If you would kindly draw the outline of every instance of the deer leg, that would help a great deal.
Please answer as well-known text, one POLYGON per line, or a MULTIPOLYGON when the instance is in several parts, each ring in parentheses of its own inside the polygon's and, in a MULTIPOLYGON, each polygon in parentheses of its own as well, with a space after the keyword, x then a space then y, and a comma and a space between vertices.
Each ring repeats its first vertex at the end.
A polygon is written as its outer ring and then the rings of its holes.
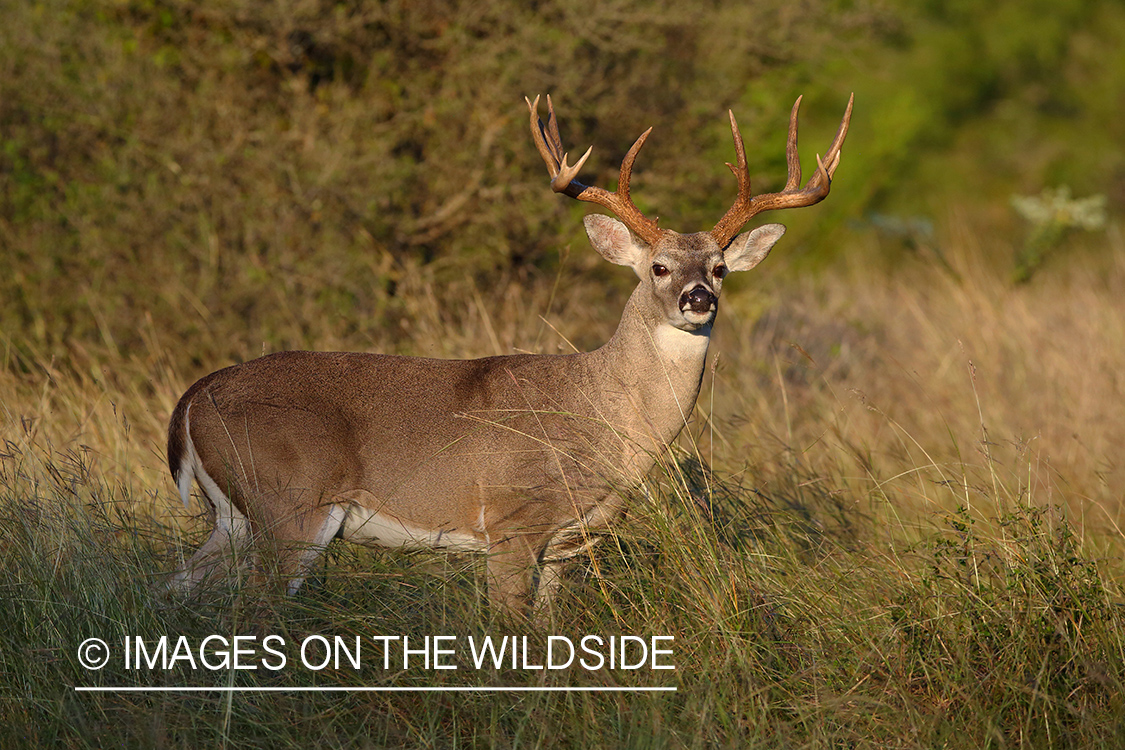
POLYGON ((246 518, 221 490, 212 482, 200 482, 209 502, 214 528, 210 536, 186 563, 177 570, 169 584, 169 589, 179 593, 187 593, 217 572, 220 567, 231 569, 240 567, 240 553, 244 551, 250 538, 250 524, 246 518))
POLYGON ((188 561, 175 572, 169 587, 176 591, 186 593, 214 575, 219 567, 236 567, 238 552, 245 548, 245 542, 249 536, 248 530, 242 525, 232 527, 217 523, 210 536, 188 561))
POLYGON ((297 551, 296 569, 293 577, 289 581, 287 588, 287 594, 292 595, 298 591, 314 565, 320 558, 329 543, 339 532, 346 517, 346 512, 341 505, 332 505, 325 516, 311 544, 297 551))
POLYGON ((488 596, 497 614, 501 612, 523 619, 527 617, 529 601, 532 593, 532 582, 539 551, 527 536, 515 535, 491 544, 487 565, 488 575, 488 596))
POLYGON ((269 571, 261 571, 262 575, 256 576, 257 582, 262 582, 266 572, 277 574, 270 583, 284 582, 285 592, 290 596, 297 592, 331 540, 338 534, 346 514, 341 506, 334 504, 296 511, 288 516, 256 524, 256 545, 269 556, 269 571))
POLYGON ((542 561, 534 595, 532 614, 532 622, 537 626, 542 628, 551 624, 552 604, 559 589, 562 581, 562 573, 565 560, 542 561))

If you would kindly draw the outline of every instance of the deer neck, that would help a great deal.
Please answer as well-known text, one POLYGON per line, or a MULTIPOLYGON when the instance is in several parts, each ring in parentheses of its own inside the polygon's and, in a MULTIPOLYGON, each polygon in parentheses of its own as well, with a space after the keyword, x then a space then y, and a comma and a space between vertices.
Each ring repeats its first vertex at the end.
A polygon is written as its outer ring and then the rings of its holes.
POLYGON ((600 377, 610 382, 605 390, 607 415, 637 437, 648 437, 656 442, 644 448, 662 448, 675 439, 692 413, 700 389, 711 332, 711 323, 692 333, 678 329, 667 322, 662 313, 644 302, 644 290, 639 286, 629 299, 618 327, 610 341, 594 353, 597 366, 602 368, 600 377))

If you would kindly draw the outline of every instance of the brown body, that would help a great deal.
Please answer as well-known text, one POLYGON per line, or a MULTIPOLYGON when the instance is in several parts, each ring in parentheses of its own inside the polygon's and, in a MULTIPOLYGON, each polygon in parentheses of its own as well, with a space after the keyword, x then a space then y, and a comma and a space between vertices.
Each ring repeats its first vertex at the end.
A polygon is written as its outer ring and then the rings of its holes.
MULTIPOLYGON (((640 375, 663 358, 655 342, 648 358, 622 351, 619 338, 591 353, 550 356, 518 355, 471 360, 442 360, 355 353, 283 352, 212 373, 191 387, 174 410, 169 432, 169 463, 176 482, 206 473, 226 498, 207 497, 220 515, 242 514, 250 526, 215 538, 224 547, 241 541, 250 533, 293 545, 297 566, 301 548, 319 544, 331 508, 340 508, 344 515, 336 535, 381 543, 350 528, 369 512, 401 525, 401 538, 385 533, 383 545, 438 546, 487 551, 496 576, 518 579, 503 587, 507 604, 513 604, 531 588, 527 577, 541 556, 562 558, 623 510, 617 490, 637 484, 683 425, 683 417, 668 423, 669 413, 690 413, 699 390, 706 336, 679 332, 699 339, 689 362, 674 356, 668 380, 652 382, 640 375)), ((294 581, 304 572, 293 568, 294 581)))
MULTIPOLYGON (((587 231, 595 248, 609 261, 632 267, 640 279, 611 341, 593 352, 568 355, 517 355, 470 360, 444 360, 357 353, 283 352, 215 372, 194 384, 175 407, 169 430, 169 465, 186 504, 193 481, 200 486, 215 516, 215 531, 176 575, 178 585, 194 584, 242 549, 258 560, 269 553, 294 592, 326 544, 335 537, 388 546, 448 547, 488 553, 490 598, 508 610, 521 611, 535 588, 549 595, 558 579, 558 564, 623 513, 620 491, 638 484, 686 423, 697 399, 722 279, 729 270, 748 270, 763 259, 785 228, 769 224, 735 238, 729 237, 755 211, 778 207, 776 197, 789 195, 790 205, 806 205, 826 196, 847 122, 806 190, 763 196, 775 202, 755 208, 740 174, 740 200, 719 225, 736 229, 686 235, 658 229, 628 202, 628 172, 644 135, 623 164, 620 192, 612 194, 577 183, 561 152, 554 117, 537 131, 532 107, 533 134, 551 172, 556 190, 611 207, 626 223, 595 214, 586 218, 587 231)), ((789 135, 791 156, 796 150, 796 106, 789 135)), ((732 119, 742 171, 746 160, 732 119)))

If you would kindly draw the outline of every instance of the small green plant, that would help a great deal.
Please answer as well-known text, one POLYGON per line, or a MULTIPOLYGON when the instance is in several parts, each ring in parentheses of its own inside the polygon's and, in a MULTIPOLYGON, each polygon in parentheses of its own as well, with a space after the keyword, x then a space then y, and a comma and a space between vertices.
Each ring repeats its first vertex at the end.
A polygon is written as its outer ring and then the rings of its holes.
POLYGON ((1046 188, 1037 196, 1012 196, 1011 205, 1016 212, 1031 225, 1031 230, 1025 243, 1017 253, 1013 281, 1025 284, 1042 264, 1049 253, 1059 247, 1066 235, 1074 230, 1095 231, 1103 229, 1106 223, 1106 196, 1099 194, 1083 198, 1072 198, 1070 188, 1064 185, 1057 188, 1046 188))

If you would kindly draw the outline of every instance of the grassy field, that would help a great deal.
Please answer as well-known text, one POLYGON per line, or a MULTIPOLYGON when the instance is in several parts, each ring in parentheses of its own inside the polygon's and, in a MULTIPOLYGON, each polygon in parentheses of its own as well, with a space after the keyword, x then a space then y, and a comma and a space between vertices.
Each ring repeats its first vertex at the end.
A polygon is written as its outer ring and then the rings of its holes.
MULTIPOLYGON (((163 421, 192 375, 175 368, 176 354, 156 345, 127 359, 103 348, 74 349, 65 361, 27 354, 27 342, 6 342, 0 384, 3 420, 0 496, 5 542, 0 551, 2 745, 333 746, 1116 747, 1125 739, 1121 586, 1122 374, 1125 370, 1125 258, 1122 247, 1030 285, 1015 287, 985 262, 968 232, 948 257, 959 278, 921 260, 889 273, 842 265, 812 280, 784 281, 784 255, 727 290, 714 344, 715 359, 689 433, 635 501, 629 519, 593 559, 575 565, 550 629, 528 632, 540 657, 547 635, 673 635, 674 671, 475 669, 459 650, 459 670, 382 669, 382 663, 313 671, 293 662, 283 670, 125 669, 120 653, 121 639, 278 634, 292 645, 311 635, 476 636, 510 633, 489 618, 478 559, 335 549, 320 578, 292 600, 265 600, 245 589, 214 592, 200 603, 168 602, 158 584, 206 531, 198 502, 184 512, 162 464, 163 421), (676 686, 675 693, 453 693, 77 694, 73 686, 676 686), (113 643, 115 658, 100 672, 85 671, 77 661, 78 645, 91 636, 113 643)), ((563 334, 586 328, 608 336, 617 299, 592 315, 582 297, 514 287, 492 308, 467 293, 456 325, 443 326, 422 301, 411 313, 417 351, 553 350, 560 339, 536 318, 541 314, 563 334)))
POLYGON ((255 3, 243 0, 207 7, 185 0, 0 2, 0 421, 0 747, 472 747, 1117 748, 1125 746, 1125 461, 1125 267, 1121 4, 1096 0, 1045 3, 717 2, 699 10, 677 3, 600 2, 255 3), (552 92, 573 149, 596 143, 587 178, 611 188, 623 150, 648 125, 656 126, 633 185, 640 206, 686 232, 712 225, 734 196, 724 110, 734 108, 747 140, 756 189, 780 187, 785 113, 803 92, 802 150, 807 172, 853 89, 857 113, 831 197, 818 207, 774 218, 792 227, 762 267, 727 280, 701 395, 689 428, 632 499, 627 520, 570 571, 549 628, 512 628, 488 609, 479 557, 363 550, 334 543, 318 575, 292 599, 231 585, 186 602, 165 597, 162 583, 209 532, 201 501, 184 508, 163 463, 165 426, 177 398, 194 380, 222 366, 286 348, 336 349, 454 357, 593 348, 611 336, 634 278, 590 250, 580 228, 585 208, 551 195, 528 134, 522 95, 552 92), (589 636, 659 638, 673 667, 537 669, 551 646, 589 636), (1022 224, 1011 199, 1066 185, 1105 209, 1095 222, 1066 216, 1022 224), (452 637, 446 670, 382 659, 381 637, 452 637), (527 662, 475 665, 469 638, 527 636, 527 662), (314 669, 300 661, 301 645, 358 637, 364 660, 314 669), (306 692, 310 688, 632 688, 632 692, 306 692), (237 636, 253 669, 208 668, 237 636), (79 662, 91 637, 108 643, 111 660, 96 671, 79 662), (258 692, 158 692, 181 686, 263 689, 258 692), (163 635, 172 664, 148 666, 163 635), (78 693, 75 686, 141 690, 78 693))

